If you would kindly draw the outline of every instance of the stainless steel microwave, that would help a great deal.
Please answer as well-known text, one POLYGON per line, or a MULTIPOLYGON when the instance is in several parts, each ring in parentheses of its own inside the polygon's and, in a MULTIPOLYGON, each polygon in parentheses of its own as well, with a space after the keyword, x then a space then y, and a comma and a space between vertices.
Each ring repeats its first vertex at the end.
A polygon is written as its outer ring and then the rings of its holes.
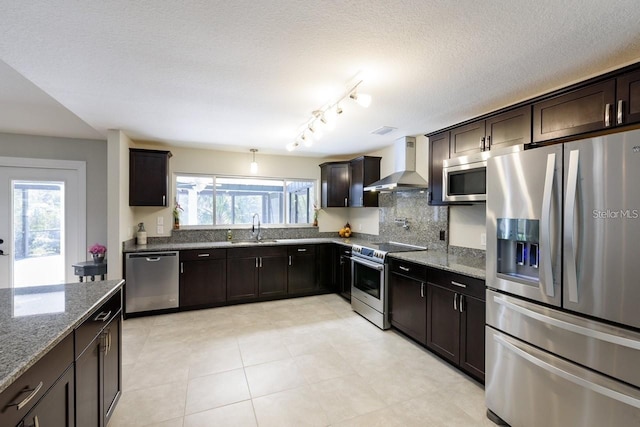
POLYGON ((486 170, 488 158, 511 153, 523 150, 525 146, 519 145, 463 156, 457 157, 443 160, 443 182, 442 186, 443 196, 443 201, 448 202, 478 203, 486 201, 486 170))

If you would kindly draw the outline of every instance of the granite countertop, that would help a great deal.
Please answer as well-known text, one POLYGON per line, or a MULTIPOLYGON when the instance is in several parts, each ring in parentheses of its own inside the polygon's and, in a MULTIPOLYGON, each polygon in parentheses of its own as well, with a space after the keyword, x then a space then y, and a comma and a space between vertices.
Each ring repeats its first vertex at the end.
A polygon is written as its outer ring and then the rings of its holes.
POLYGON ((125 247, 123 251, 125 253, 171 251, 190 250, 222 248, 222 249, 235 248, 239 248, 251 246, 275 246, 305 244, 336 243, 348 246, 355 244, 360 244, 364 245, 372 243, 367 239, 350 238, 307 238, 277 239, 274 241, 266 241, 262 243, 252 243, 248 241, 244 241, 241 243, 233 243, 226 241, 202 242, 180 243, 167 243, 140 245, 130 245, 125 247))
POLYGON ((436 268, 461 274, 480 279, 485 280, 486 275, 484 259, 454 255, 442 252, 428 251, 391 253, 390 257, 413 262, 436 268))
MULTIPOLYGON (((358 244, 365 246, 371 244, 370 240, 358 238, 308 238, 286 239, 261 243, 231 243, 227 241, 186 243, 170 243, 139 245, 130 245, 124 248, 124 253, 168 251, 175 251, 196 249, 230 248, 245 247, 254 245, 266 246, 329 243, 335 243, 347 246, 358 244)), ((414 262, 484 280, 485 276, 485 263, 484 258, 480 259, 476 258, 426 250, 413 252, 391 253, 390 256, 396 258, 414 262)))
POLYGON ((78 326, 96 309, 122 287, 124 280, 101 281, 8 289, 0 289, 0 394, 7 387, 78 326))

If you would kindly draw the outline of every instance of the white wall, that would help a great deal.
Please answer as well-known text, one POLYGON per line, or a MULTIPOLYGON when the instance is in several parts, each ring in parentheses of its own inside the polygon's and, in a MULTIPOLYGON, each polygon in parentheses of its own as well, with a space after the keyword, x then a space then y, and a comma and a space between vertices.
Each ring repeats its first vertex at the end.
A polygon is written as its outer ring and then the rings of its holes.
POLYGON ((107 240, 107 145, 105 140, 92 140, 0 133, 0 156, 46 159, 86 161, 87 206, 86 213, 86 228, 87 244, 100 243, 105 244, 107 240))
POLYGON ((449 206, 449 244, 453 246, 457 246, 486 250, 486 208, 485 203, 481 204, 466 206, 449 206), (483 234, 485 234, 484 244, 481 243, 483 234))
POLYGON ((109 130, 107 138, 108 178, 108 228, 109 232, 108 241, 108 279, 123 278, 122 253, 122 242, 132 238, 136 226, 133 209, 129 207, 129 148, 133 142, 120 130, 109 130))

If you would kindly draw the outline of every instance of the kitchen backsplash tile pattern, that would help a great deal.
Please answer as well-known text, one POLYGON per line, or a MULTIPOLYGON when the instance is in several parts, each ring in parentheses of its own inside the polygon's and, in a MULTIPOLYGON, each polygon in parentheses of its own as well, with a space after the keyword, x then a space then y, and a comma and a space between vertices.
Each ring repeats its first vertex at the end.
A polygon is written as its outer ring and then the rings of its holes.
POLYGON ((446 252, 448 243, 448 207, 428 206, 427 193, 418 191, 398 191, 389 193, 381 193, 379 197, 380 220, 378 241, 393 241, 410 244, 425 246, 430 250, 446 252), (445 231, 445 240, 441 242, 439 238, 441 229, 445 231), (402 219, 406 219, 407 227, 403 224, 402 219))

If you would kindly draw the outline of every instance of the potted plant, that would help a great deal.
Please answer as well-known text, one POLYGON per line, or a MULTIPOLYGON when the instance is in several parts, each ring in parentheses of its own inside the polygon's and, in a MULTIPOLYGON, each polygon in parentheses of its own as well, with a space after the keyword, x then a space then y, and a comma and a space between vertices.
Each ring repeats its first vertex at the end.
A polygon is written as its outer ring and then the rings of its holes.
POLYGON ((100 263, 104 262, 104 260, 107 248, 104 246, 100 244, 97 243, 95 244, 89 248, 89 253, 93 254, 92 255, 93 261, 96 263, 100 263))

